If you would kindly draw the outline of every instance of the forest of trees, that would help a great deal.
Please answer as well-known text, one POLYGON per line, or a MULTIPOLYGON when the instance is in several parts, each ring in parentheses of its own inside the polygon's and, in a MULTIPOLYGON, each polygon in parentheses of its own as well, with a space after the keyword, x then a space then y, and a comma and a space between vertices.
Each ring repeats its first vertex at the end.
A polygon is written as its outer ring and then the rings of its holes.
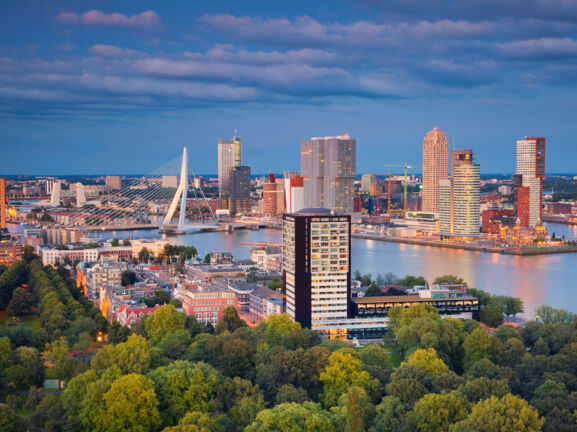
MULTIPOLYGON (((205 327, 170 304, 161 307, 129 330, 115 322, 109 326, 100 313, 78 290, 65 268, 43 267, 38 259, 28 253, 25 259, 7 268, 0 266, 0 303, 4 320, 0 328, 0 431, 42 430, 47 431, 281 432, 304 431, 352 432, 365 431, 575 431, 577 423, 577 319, 570 312, 546 307, 539 309, 539 322, 532 321, 519 330, 501 324, 491 333, 476 320, 465 321, 440 317, 436 310, 426 305, 390 310, 391 328, 383 342, 357 348, 341 340, 321 341, 316 333, 291 321, 286 315, 274 316, 255 327, 248 327, 230 307, 215 329, 205 327), (47 375, 65 382, 63 392, 49 392, 41 389, 47 375), (94 342, 100 332, 107 335, 108 343, 94 342), (38 320, 38 327, 24 325, 31 316, 38 320)), ((486 307, 493 303, 491 295, 483 301, 486 307)))

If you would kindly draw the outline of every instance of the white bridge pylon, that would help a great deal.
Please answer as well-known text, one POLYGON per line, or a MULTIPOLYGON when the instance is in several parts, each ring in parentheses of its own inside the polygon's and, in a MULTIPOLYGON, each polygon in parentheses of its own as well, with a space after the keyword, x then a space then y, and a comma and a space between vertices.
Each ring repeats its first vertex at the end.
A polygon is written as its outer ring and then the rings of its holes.
POLYGON ((174 214, 180 201, 180 210, 177 229, 179 231, 185 231, 188 229, 213 228, 217 228, 218 224, 211 225, 199 224, 186 225, 186 218, 187 198, 189 174, 188 169, 188 159, 187 148, 184 146, 183 151, 181 171, 178 187, 163 222, 163 226, 167 226, 171 224, 174 214))
POLYGON ((179 184, 174 197, 171 203, 168 211, 163 221, 163 225, 167 225, 171 223, 175 211, 180 199, 180 205, 181 203, 178 226, 178 229, 184 229, 185 216, 187 199, 188 181, 188 162, 187 149, 185 146, 183 150, 182 164, 179 184))

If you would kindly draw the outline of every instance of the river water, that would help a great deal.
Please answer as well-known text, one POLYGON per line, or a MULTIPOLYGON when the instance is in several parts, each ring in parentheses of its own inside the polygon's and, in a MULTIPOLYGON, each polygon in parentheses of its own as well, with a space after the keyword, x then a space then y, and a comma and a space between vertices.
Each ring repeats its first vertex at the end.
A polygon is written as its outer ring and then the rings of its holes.
MULTIPOLYGON (((424 276, 430 283, 437 276, 445 274, 455 274, 467 281, 469 285, 494 294, 508 295, 522 298, 525 304, 526 317, 534 317, 534 309, 544 304, 559 308, 564 308, 577 313, 577 253, 531 256, 518 256, 440 248, 436 247, 393 243, 362 239, 352 239, 352 268, 374 276, 391 272, 400 277, 407 275, 424 276)), ((171 243, 195 246, 201 256, 211 251, 231 251, 236 258, 248 258, 250 250, 254 245, 249 243, 281 243, 281 232, 277 230, 263 229, 259 231, 241 230, 231 233, 222 232, 204 233, 195 233, 179 236, 166 236, 171 243)), ((144 238, 160 238, 156 229, 145 231, 125 231, 98 233, 99 238, 123 238, 127 237, 144 238)), ((564 235, 568 238, 577 238, 577 227, 558 224, 548 224, 548 230, 560 237, 564 235)))

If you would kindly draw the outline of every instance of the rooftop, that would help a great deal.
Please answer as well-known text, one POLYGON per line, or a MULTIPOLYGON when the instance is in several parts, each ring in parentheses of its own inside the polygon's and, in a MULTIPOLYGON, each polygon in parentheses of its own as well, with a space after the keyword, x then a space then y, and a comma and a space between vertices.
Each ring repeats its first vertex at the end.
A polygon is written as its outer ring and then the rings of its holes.
POLYGON ((325 208, 306 208, 298 211, 292 214, 303 215, 335 215, 335 213, 333 210, 325 208))

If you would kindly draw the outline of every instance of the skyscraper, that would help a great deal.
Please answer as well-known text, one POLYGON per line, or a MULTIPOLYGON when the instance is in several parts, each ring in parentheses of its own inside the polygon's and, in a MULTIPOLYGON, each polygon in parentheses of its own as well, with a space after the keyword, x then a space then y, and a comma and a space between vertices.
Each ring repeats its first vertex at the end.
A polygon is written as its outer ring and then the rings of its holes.
POLYGON ((278 213, 277 206, 277 180, 275 174, 269 174, 267 181, 263 185, 263 215, 274 215, 278 213))
POLYGON ((286 296, 286 312, 293 320, 298 322, 304 327, 315 329, 322 326, 327 320, 344 319, 350 317, 350 292, 351 288, 350 257, 350 215, 336 215, 330 209, 316 209, 305 209, 283 216, 283 289, 286 296))
POLYGON ((361 192, 365 192, 374 197, 379 195, 378 190, 378 182, 376 174, 365 174, 361 176, 361 192))
POLYGON ((323 207, 331 209, 339 213, 353 213, 354 181, 356 174, 356 139, 351 139, 347 133, 343 136, 316 138, 301 141, 301 172, 304 179, 304 198, 306 207, 323 207))
POLYGON ((6 228, 6 199, 5 182, 5 178, 0 178, 0 229, 6 228))
POLYGON ((218 139, 218 175, 219 197, 219 208, 229 208, 229 202, 231 190, 230 180, 231 178, 233 168, 241 166, 241 147, 242 145, 240 137, 235 136, 233 139, 218 139))
POLYGON ((426 212, 439 212, 439 181, 448 179, 448 141, 444 133, 436 127, 433 130, 428 132, 423 141, 423 164, 422 183, 423 187, 422 192, 422 210, 426 212))
POLYGON ((230 177, 230 190, 229 209, 231 215, 242 214, 248 214, 251 212, 250 197, 250 166, 239 166, 232 169, 230 177))
POLYGON ((443 179, 439 181, 439 231, 442 236, 478 237, 480 225, 480 165, 473 163, 473 150, 452 150, 451 155, 451 180, 443 179))
MULTIPOLYGON (((516 174, 521 177, 522 187, 528 189, 528 206, 521 206, 517 205, 518 213, 518 217, 521 221, 522 225, 528 222, 528 227, 534 227, 540 223, 542 215, 542 182, 545 175, 545 138, 524 137, 526 139, 517 141, 516 168, 516 174), (520 209, 525 213, 519 213, 520 209)), ((521 190, 521 192, 526 194, 527 192, 521 190)))

